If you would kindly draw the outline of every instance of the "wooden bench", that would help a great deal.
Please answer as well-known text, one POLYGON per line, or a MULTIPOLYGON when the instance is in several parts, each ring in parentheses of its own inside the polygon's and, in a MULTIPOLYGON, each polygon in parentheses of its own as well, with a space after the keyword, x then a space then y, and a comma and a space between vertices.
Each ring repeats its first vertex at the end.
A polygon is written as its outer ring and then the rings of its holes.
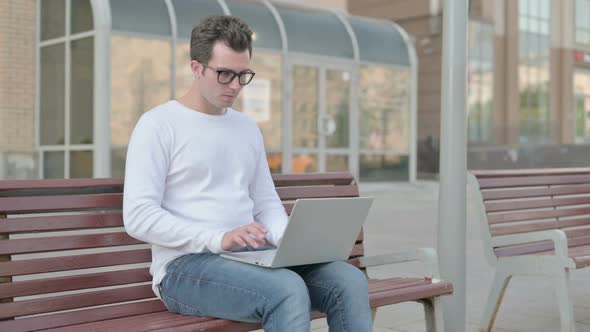
POLYGON ((488 171, 484 170, 471 171, 468 181, 470 197, 474 198, 481 229, 485 254, 490 264, 497 268, 480 326, 482 331, 491 330, 506 288, 513 275, 541 275, 551 277, 554 283, 560 315, 562 331, 574 331, 575 327, 570 281, 570 270, 583 268, 590 265, 590 168, 562 168, 557 169, 499 170, 488 171))
MULTIPOLYGON (((129 236, 124 232, 121 213, 123 184, 122 179, 73 179, 69 180, 32 180, 0 181, 0 259, 0 279, 0 331, 28 331, 46 329, 77 331, 140 331, 151 330, 197 331, 248 331, 261 328, 260 324, 249 324, 205 317, 182 316, 168 312, 152 292, 148 268, 151 257, 150 246, 129 236)), ((430 266, 429 277, 413 278, 395 278, 370 281, 370 303, 373 308, 406 301, 418 301, 424 304, 428 331, 442 330, 442 319, 439 307, 439 296, 452 293, 452 283, 438 280, 436 253, 431 249, 420 249, 409 252, 373 257, 364 257, 363 236, 362 231, 348 261, 362 269, 381 264, 420 260, 430 266)), ((288 213, 294 199, 316 197, 353 197, 359 195, 356 183, 350 173, 327 173, 300 175, 274 175, 274 183, 288 213)), ((316 312, 314 318, 323 316, 316 312)))

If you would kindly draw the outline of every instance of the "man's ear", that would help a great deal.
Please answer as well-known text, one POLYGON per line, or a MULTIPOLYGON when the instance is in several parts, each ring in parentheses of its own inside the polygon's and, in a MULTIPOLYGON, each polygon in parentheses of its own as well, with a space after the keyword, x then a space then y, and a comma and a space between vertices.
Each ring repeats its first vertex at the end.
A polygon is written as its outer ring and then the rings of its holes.
POLYGON ((195 60, 191 60, 191 70, 195 79, 200 78, 201 74, 202 76, 202 71, 203 67, 202 66, 199 62, 195 60))

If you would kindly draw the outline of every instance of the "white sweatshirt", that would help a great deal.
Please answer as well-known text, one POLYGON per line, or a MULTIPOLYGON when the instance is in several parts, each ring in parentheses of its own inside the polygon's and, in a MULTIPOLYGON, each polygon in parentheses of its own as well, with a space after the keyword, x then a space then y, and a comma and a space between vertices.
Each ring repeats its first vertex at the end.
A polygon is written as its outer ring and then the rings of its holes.
POLYGON ((217 253, 221 251, 221 241, 225 232, 256 221, 268 228, 267 239, 275 245, 280 241, 287 223, 287 216, 275 189, 267 163, 262 136, 255 122, 242 113, 228 108, 224 115, 210 115, 192 110, 175 101, 170 101, 143 114, 133 132, 127 152, 123 207, 123 217, 126 230, 131 236, 152 245, 152 262, 150 270, 153 277, 153 291, 160 297, 157 286, 165 276, 167 263, 184 254, 208 252, 217 253))

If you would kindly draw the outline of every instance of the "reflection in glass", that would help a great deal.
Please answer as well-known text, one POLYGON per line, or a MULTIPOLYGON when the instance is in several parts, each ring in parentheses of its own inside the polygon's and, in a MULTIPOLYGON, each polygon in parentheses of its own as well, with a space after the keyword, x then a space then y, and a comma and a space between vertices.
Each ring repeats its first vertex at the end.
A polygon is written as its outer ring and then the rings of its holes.
POLYGON ((63 43, 42 47, 40 53, 40 63, 41 67, 40 78, 40 141, 41 145, 61 145, 65 144, 65 100, 65 47, 63 43))
POLYGON ((252 59, 250 68, 257 74, 249 85, 245 86, 236 100, 233 106, 236 110, 241 111, 256 121, 263 134, 266 149, 273 151, 280 151, 282 147, 282 74, 281 55, 264 52, 257 52, 252 59))
POLYGON ((93 101, 94 39, 92 37, 71 41, 71 66, 70 121, 70 144, 93 144, 93 101))
POLYGON ((576 43, 587 46, 590 45, 590 21, 588 18, 590 14, 590 0, 576 0, 575 5, 575 39, 576 43))
POLYGON ((40 10, 41 14, 41 40, 44 40, 61 37, 65 35, 65 0, 45 0, 39 2, 41 6, 40 10))
POLYGON ((71 33, 73 34, 86 31, 93 29, 93 20, 92 9, 90 4, 90 0, 71 0, 71 11, 70 15, 71 23, 71 33))
POLYGON ((359 171, 359 177, 360 181, 368 182, 375 181, 406 181, 409 179, 408 166, 408 157, 406 156, 374 154, 376 155, 361 155, 359 159, 360 166, 359 171))
POLYGON ((318 11, 311 11, 280 6, 276 6, 279 13, 284 23, 287 36, 289 51, 340 57, 347 58, 353 58, 353 51, 352 42, 342 22, 333 13, 318 11))
POLYGON ((314 148, 318 146, 318 69, 311 67, 297 65, 293 67, 293 96, 292 101, 293 125, 293 147, 297 148, 299 147, 314 148))
POLYGON ((70 178, 93 178, 93 155, 92 151, 71 151, 70 156, 70 178))
POLYGON ((127 145, 132 131, 139 117, 145 112, 160 104, 167 102, 170 98, 170 78, 171 58, 170 45, 168 41, 112 35, 111 80, 111 145, 120 147, 127 145))
POLYGON ((317 159, 317 155, 313 154, 294 154, 292 160, 292 173, 296 174, 318 172, 317 159))
POLYGON ((282 169, 282 153, 278 152, 276 153, 267 153, 267 160, 271 173, 277 173, 277 174, 281 173, 282 169))
POLYGON ((224 15, 222 8, 217 1, 205 0, 174 0, 172 1, 177 18, 178 30, 178 37, 185 39, 187 44, 190 38, 193 27, 200 22, 201 19, 210 15, 224 15))
POLYGON ((525 143, 540 143, 549 141, 549 56, 550 47, 549 24, 549 18, 548 14, 550 6, 549 1, 533 1, 519 0, 519 71, 520 108, 519 113, 519 141, 525 143))
POLYGON ((360 66, 360 148, 375 151, 392 150, 409 153, 410 119, 409 96, 410 75, 409 69, 391 68, 372 66, 360 66))
POLYGON ((349 171, 349 159, 347 155, 326 155, 326 171, 328 172, 332 172, 349 171))
POLYGON ((338 70, 327 70, 326 73, 326 117, 323 124, 326 137, 326 144, 327 148, 342 148, 349 147, 349 106, 350 84, 350 73, 338 70))
POLYGON ((124 178, 127 149, 111 149, 111 177, 116 178, 124 178))
POLYGON ((248 0, 226 0, 226 2, 232 15, 237 16, 245 20, 254 33, 253 39, 254 41, 253 46, 256 48, 262 48, 278 50, 282 50, 282 41, 276 21, 267 7, 260 2, 248 0))
POLYGON ((494 112, 493 98, 494 52, 494 28, 492 24, 474 21, 470 21, 469 26, 469 75, 468 100, 468 141, 472 144, 493 144, 494 112))
POLYGON ((408 47, 401 33, 394 28, 391 22, 384 22, 365 19, 360 17, 351 16, 348 17, 358 41, 360 60, 365 61, 387 64, 393 64, 405 66, 410 66, 410 58, 408 52, 408 47))
POLYGON ((64 158, 65 156, 63 151, 47 151, 43 153, 43 179, 57 179, 64 178, 65 164, 64 158))
POLYGON ((164 1, 160 0, 118 0, 114 1, 110 1, 112 20, 112 31, 121 31, 136 32, 142 34, 149 34, 165 36, 171 36, 171 29, 170 18, 167 7, 164 1))

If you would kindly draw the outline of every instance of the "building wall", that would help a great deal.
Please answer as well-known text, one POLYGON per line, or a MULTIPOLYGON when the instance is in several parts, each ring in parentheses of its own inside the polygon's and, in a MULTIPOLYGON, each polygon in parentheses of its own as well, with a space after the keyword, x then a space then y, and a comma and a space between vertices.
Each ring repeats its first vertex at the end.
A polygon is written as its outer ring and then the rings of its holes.
POLYGON ((34 174, 34 157, 35 93, 35 26, 36 0, 5 0, 0 2, 0 178, 29 177, 34 174))

